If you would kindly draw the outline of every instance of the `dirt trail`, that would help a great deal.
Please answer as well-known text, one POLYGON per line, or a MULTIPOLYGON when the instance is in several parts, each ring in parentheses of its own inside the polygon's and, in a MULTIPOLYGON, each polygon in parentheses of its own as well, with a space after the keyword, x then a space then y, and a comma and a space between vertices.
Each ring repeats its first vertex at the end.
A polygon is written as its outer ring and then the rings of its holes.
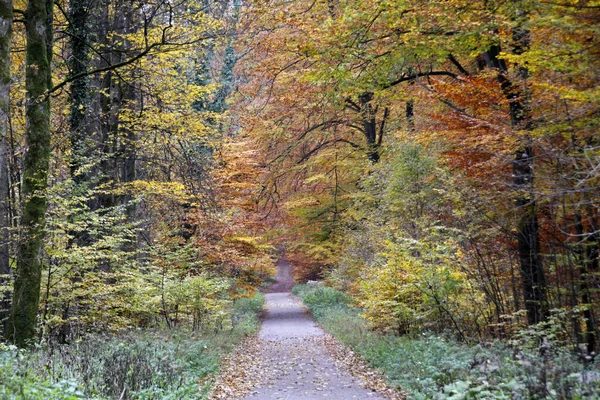
POLYGON ((284 259, 278 262, 278 271, 275 283, 271 286, 266 295, 267 314, 263 322, 259 335, 260 354, 257 367, 263 377, 262 381, 245 399, 277 400, 332 399, 385 399, 376 393, 364 388, 348 373, 338 368, 326 349, 325 345, 326 335, 314 322, 307 313, 305 309, 289 292, 294 284, 291 265, 284 259))
POLYGON ((282 256, 277 263, 277 273, 275 278, 275 282, 267 289, 267 293, 290 293, 295 284, 295 281, 293 275, 293 269, 290 263, 282 256))

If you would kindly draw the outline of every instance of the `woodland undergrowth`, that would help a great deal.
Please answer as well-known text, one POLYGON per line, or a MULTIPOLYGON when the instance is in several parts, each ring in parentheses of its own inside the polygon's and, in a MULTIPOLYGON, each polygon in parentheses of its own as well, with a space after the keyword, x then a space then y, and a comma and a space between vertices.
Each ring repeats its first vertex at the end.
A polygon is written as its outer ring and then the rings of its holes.
POLYGON ((390 385, 402 388, 411 399, 600 399, 600 366, 598 362, 586 363, 569 349, 559 343, 544 339, 542 347, 539 340, 544 333, 551 338, 551 329, 547 327, 533 327, 520 333, 515 340, 507 342, 471 343, 459 341, 450 334, 436 334, 424 332, 407 335, 382 334, 371 329, 361 314, 362 310, 354 307, 350 296, 321 284, 304 284, 295 286, 293 293, 299 296, 308 307, 319 324, 337 339, 367 360, 371 365, 384 373, 390 385))
POLYGON ((204 398, 210 387, 210 377, 219 370, 221 357, 227 353, 245 337, 257 331, 259 326, 259 317, 264 303, 264 295, 258 294, 253 297, 239 299, 234 302, 229 313, 230 324, 217 327, 208 327, 195 333, 183 328, 170 330, 136 330, 113 336, 93 335, 69 344, 43 344, 28 350, 19 350, 13 346, 0 345, 0 398, 15 398, 49 400, 86 399, 175 399, 179 400, 204 398))

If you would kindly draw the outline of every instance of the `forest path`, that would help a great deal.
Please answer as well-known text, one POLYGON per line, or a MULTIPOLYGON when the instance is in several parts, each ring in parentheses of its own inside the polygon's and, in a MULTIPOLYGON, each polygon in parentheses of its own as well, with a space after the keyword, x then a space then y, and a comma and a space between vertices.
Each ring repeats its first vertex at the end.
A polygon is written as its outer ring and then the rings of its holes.
POLYGON ((385 399, 376 393, 364 388, 347 372, 339 368, 325 346, 327 336, 323 330, 317 326, 301 303, 291 295, 290 291, 294 284, 291 265, 283 257, 278 263, 278 271, 275 283, 267 290, 266 299, 267 314, 263 321, 259 335, 257 368, 263 377, 262 381, 243 399, 259 399, 263 400, 280 399, 286 400, 323 399, 385 399))

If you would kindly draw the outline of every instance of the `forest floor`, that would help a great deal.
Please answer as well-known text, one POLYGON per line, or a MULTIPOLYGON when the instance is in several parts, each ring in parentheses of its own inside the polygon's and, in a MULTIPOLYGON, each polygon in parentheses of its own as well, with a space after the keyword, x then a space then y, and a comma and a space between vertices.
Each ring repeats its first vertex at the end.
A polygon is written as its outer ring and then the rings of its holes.
POLYGON ((289 292, 295 284, 291 266, 284 258, 278 262, 278 271, 275 282, 267 289, 266 300, 266 312, 258 338, 250 338, 235 352, 227 360, 216 383, 212 399, 282 399, 286 400, 305 399, 384 399, 395 398, 398 392, 387 388, 381 376, 367 367, 357 356, 339 344, 316 325, 306 309, 297 298, 289 292))

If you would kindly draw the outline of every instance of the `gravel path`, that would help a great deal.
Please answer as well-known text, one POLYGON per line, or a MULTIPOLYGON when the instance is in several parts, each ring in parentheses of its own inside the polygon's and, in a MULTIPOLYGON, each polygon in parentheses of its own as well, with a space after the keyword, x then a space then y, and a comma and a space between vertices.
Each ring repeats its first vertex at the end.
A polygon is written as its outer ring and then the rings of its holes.
POLYGON ((303 306, 289 292, 294 284, 291 267, 286 260, 281 259, 276 280, 266 295, 267 315, 263 322, 259 335, 259 358, 256 368, 261 372, 262 378, 258 386, 244 399, 261 399, 265 400, 278 399, 290 400, 331 399, 385 399, 379 395, 363 387, 347 372, 338 368, 325 347, 326 335, 312 320, 303 306))

